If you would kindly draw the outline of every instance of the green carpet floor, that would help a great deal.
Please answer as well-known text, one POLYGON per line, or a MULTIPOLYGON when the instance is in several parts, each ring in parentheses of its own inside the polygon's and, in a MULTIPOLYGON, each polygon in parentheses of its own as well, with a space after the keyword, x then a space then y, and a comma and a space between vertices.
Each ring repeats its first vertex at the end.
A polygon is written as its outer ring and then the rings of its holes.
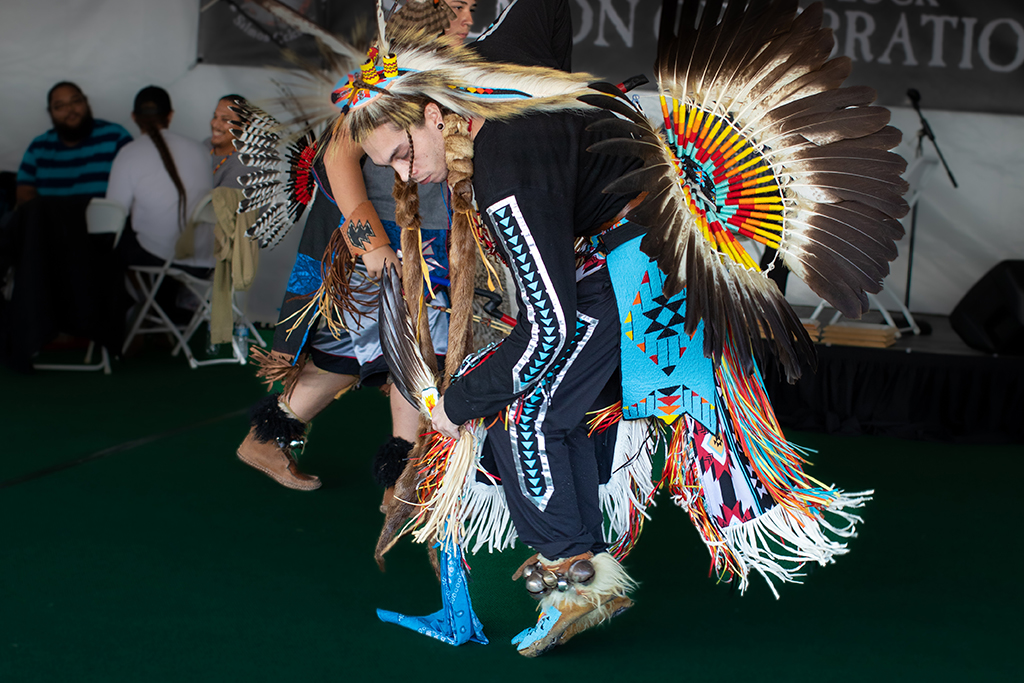
POLYGON ((491 643, 454 648, 375 619, 376 607, 424 615, 440 608, 440 595, 422 548, 404 541, 390 554, 387 572, 379 573, 371 555, 381 520, 368 462, 387 432, 386 403, 376 392, 358 391, 333 404, 316 423, 302 463, 326 483, 315 493, 289 491, 236 461, 233 451, 246 431, 245 409, 263 393, 250 367, 222 366, 189 370, 185 362, 153 351, 114 365, 114 374, 46 372, 27 377, 0 371, 3 438, 0 478, 0 682, 16 682, 572 680, 602 674, 634 680, 755 681, 1020 681, 1014 649, 1020 644, 1023 601, 1018 572, 1024 560, 1017 524, 1024 478, 1024 448, 966 446, 791 433, 795 441, 819 450, 813 475, 851 490, 876 489, 850 553, 832 566, 812 568, 804 586, 784 585, 778 602, 757 578, 745 596, 708 578, 708 555, 685 515, 663 496, 627 566, 641 583, 633 610, 539 660, 524 660, 508 645, 511 636, 534 621, 533 602, 508 578, 527 551, 471 557, 473 600, 491 643))

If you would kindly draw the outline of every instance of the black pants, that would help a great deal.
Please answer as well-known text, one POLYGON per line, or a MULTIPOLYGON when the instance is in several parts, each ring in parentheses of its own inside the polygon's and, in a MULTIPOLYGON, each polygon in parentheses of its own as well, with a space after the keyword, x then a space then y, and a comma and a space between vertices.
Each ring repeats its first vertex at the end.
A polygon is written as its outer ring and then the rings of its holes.
POLYGON ((523 396, 510 406, 509 429, 500 420, 489 431, 485 446, 493 457, 503 485, 510 512, 520 539, 550 560, 605 549, 601 533, 602 517, 598 500, 599 470, 594 443, 587 437, 586 412, 608 405, 606 389, 620 363, 620 327, 615 299, 607 269, 603 269, 590 275, 577 284, 577 308, 579 321, 577 341, 558 358, 562 368, 553 381, 523 396))
POLYGON ((85 220, 85 213, 90 197, 63 197, 41 196, 23 204, 13 212, 0 230, 0 285, 9 266, 14 267, 16 285, 10 302, 0 301, 0 359, 19 371, 31 372, 32 356, 61 332, 96 341, 115 355, 119 352, 124 333, 124 315, 127 305, 123 273, 112 253, 112 235, 88 235, 85 220))

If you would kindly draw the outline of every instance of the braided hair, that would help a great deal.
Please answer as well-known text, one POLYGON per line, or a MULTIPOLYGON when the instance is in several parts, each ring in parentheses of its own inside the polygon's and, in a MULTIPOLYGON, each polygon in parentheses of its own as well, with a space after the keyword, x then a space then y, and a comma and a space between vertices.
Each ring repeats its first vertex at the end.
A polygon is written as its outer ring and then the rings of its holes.
MULTIPOLYGON (((449 246, 452 310, 449 323, 448 366, 454 372, 473 348, 472 317, 477 255, 476 239, 473 233, 473 216, 474 212, 472 183, 474 147, 469 130, 469 121, 456 114, 447 112, 444 116, 443 136, 445 145, 445 158, 448 171, 448 185, 451 190, 452 222, 449 246)), ((447 387, 449 373, 444 383, 447 387)))
MULTIPOLYGON (((456 114, 442 110, 444 126, 442 130, 448 174, 447 184, 451 192, 452 221, 448 247, 451 310, 446 361, 449 371, 441 381, 442 392, 448 385, 450 376, 472 349, 472 305, 474 294, 477 250, 473 227, 473 193, 472 182, 474 149, 467 120, 456 114)), ((421 350, 430 364, 434 356, 422 303, 422 275, 419 256, 422 249, 420 228, 419 201, 416 183, 411 180, 406 182, 396 173, 393 194, 396 204, 396 220, 402 228, 403 286, 410 312, 417 320, 416 324, 421 350)), ((423 109, 430 100, 423 98, 418 104, 420 111, 418 124, 423 125, 425 118, 423 109)), ((406 130, 411 150, 410 169, 415 154, 408 126, 406 130)))
MULTIPOLYGON (((396 171, 392 195, 395 200, 395 217, 397 224, 401 227, 402 279, 407 307, 414 320, 414 327, 423 357, 432 371, 437 374, 436 358, 430 334, 428 317, 424 309, 422 276, 419 256, 422 252, 421 218, 419 214, 419 201, 417 184, 410 178, 408 182, 402 180, 396 171)), ((415 152, 411 136, 407 129, 411 153, 410 169, 415 157, 415 152)))
POLYGON ((179 226, 183 227, 185 223, 186 199, 186 191, 177 169, 172 155, 160 131, 168 127, 172 110, 169 94, 163 89, 156 86, 146 86, 136 96, 133 111, 134 119, 141 132, 151 138, 159 154, 164 166, 178 193, 178 212, 179 226))

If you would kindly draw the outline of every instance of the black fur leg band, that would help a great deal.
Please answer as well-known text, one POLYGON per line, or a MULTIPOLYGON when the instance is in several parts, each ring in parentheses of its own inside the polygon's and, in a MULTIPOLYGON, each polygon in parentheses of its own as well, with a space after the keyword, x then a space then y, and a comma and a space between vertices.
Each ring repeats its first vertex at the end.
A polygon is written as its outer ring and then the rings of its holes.
POLYGON ((372 466, 374 479, 379 486, 386 489, 394 486, 398 478, 404 469, 409 454, 414 445, 399 437, 393 436, 384 444, 378 450, 374 457, 372 466))
POLYGON ((280 406, 278 402, 280 393, 272 393, 260 400, 250 411, 250 422, 257 440, 264 443, 272 442, 289 443, 303 438, 305 431, 305 424, 299 420, 287 414, 280 406))

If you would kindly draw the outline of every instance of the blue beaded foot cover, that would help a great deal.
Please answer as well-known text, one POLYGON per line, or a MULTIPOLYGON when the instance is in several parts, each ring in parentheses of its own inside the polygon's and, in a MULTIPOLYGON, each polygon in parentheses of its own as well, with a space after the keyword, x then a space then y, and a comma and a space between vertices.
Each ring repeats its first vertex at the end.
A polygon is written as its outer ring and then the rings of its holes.
POLYGON ((482 624, 473 611, 462 563, 461 549, 457 547, 439 550, 439 559, 441 570, 441 589, 443 604, 443 609, 428 616, 420 617, 409 616, 386 610, 378 609, 377 614, 382 621, 395 624, 453 645, 460 645, 469 641, 485 644, 489 643, 483 632, 482 624))
POLYGON ((537 623, 533 626, 522 631, 514 637, 511 642, 513 645, 517 645, 517 649, 521 651, 527 648, 537 641, 547 636, 550 632, 561 616, 561 612, 554 606, 549 606, 540 616, 537 623))

